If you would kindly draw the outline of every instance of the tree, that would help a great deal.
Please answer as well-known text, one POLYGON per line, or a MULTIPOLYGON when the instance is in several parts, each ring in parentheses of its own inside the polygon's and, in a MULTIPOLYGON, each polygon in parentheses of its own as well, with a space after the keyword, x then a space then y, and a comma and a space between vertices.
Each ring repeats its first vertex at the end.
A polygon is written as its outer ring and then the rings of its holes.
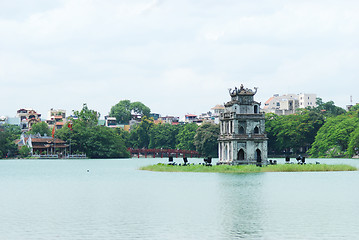
POLYGON ((320 112, 326 117, 331 117, 340 115, 346 113, 346 111, 342 108, 339 107, 335 105, 333 101, 325 102, 323 102, 321 98, 317 98, 316 105, 317 103, 317 107, 314 108, 308 107, 308 109, 313 111, 320 112))
POLYGON ((175 149, 176 147, 176 137, 178 133, 178 126, 174 125, 166 124, 157 124, 159 125, 154 125, 150 130, 150 137, 149 148, 156 148, 175 149))
POLYGON ((11 139, 14 140, 18 139, 20 137, 21 133, 21 129, 20 127, 16 125, 4 124, 2 127, 3 130, 9 134, 11 139))
POLYGON ((324 117, 320 113, 312 111, 306 109, 302 109, 295 114, 280 116, 276 115, 272 113, 266 115, 266 128, 268 139, 268 148, 270 153, 275 154, 282 154, 284 151, 287 154, 291 152, 298 153, 305 152, 311 145, 314 142, 316 134, 324 122, 324 117))
POLYGON ((128 158, 130 155, 123 140, 116 130, 102 126, 97 126, 97 120, 99 115, 96 111, 88 109, 87 105, 85 103, 81 111, 76 111, 75 114, 79 119, 72 119, 72 128, 65 126, 54 134, 59 138, 70 142, 71 138, 71 144, 72 152, 79 152, 86 153, 87 156, 91 158, 128 158))
POLYGON ((151 109, 142 103, 140 102, 133 102, 130 107, 133 112, 142 116, 144 116, 149 117, 151 109))
POLYGON ((339 115, 334 117, 327 118, 327 120, 317 133, 315 140, 308 152, 312 157, 341 157, 345 155, 348 156, 354 150, 356 146, 355 142, 356 134, 354 131, 359 127, 359 120, 357 112, 351 111, 346 114, 339 115), (352 146, 351 144, 352 150, 348 150, 350 140, 353 139, 352 146))
POLYGON ((114 117, 116 117, 117 122, 125 124, 128 124, 131 119, 131 114, 132 112, 140 115, 143 116, 149 117, 150 112, 150 108, 147 107, 147 106, 140 102, 133 102, 132 104, 130 100, 121 100, 120 102, 113 106, 111 108, 109 116, 114 117))
POLYGON ((36 134, 38 133, 43 136, 45 135, 50 136, 51 134, 51 129, 50 131, 49 127, 46 122, 40 122, 33 124, 30 131, 28 132, 32 134, 36 134))
POLYGON ((346 155, 347 157, 351 157, 355 155, 359 155, 359 128, 356 128, 351 134, 349 140, 348 146, 348 150, 346 155))
POLYGON ((117 128, 113 129, 115 130, 117 134, 118 134, 126 146, 126 148, 128 148, 132 147, 130 140, 130 133, 127 131, 121 128, 117 128))
POLYGON ((117 122, 121 123, 125 123, 127 124, 131 119, 131 104, 130 100, 122 100, 111 108, 109 115, 109 116, 114 117, 116 117, 117 122))
POLYGON ((17 154, 18 150, 16 145, 13 141, 19 138, 21 132, 20 127, 11 125, 5 124, 0 131, 0 158, 9 157, 15 156, 17 154))
POLYGON ((152 119, 148 119, 147 117, 143 117, 141 122, 136 126, 134 128, 130 133, 130 140, 134 148, 148 148, 150 141, 150 131, 154 124, 152 119))
POLYGON ((98 125, 98 120, 100 116, 100 115, 97 111, 89 109, 86 103, 84 103, 81 111, 75 111, 74 114, 78 119, 77 120, 88 127, 92 127, 98 125))
POLYGON ((177 143, 176 147, 179 149, 188 150, 194 150, 196 149, 194 143, 194 138, 196 134, 196 130, 198 129, 198 125, 194 123, 190 123, 182 126, 181 127, 176 137, 176 141, 177 143))
POLYGON ((29 156, 31 152, 31 149, 27 146, 25 145, 21 147, 19 151, 20 156, 23 158, 25 158, 29 156))
POLYGON ((199 127, 196 132, 196 134, 194 138, 194 145, 196 146, 196 150, 202 155, 210 157, 218 157, 218 144, 217 140, 219 135, 219 125, 209 123, 205 123, 199 127))
POLYGON ((129 153, 124 143, 121 138, 113 129, 102 126, 96 126, 91 128, 89 132, 89 138, 85 140, 84 145, 86 146, 85 151, 88 157, 93 158, 113 158, 126 157, 126 158, 130 157, 129 153))

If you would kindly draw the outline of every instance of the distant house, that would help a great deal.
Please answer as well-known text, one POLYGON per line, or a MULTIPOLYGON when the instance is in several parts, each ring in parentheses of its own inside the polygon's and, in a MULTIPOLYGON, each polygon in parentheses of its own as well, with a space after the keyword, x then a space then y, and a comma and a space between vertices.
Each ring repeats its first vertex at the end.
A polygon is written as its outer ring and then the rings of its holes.
POLYGON ((49 126, 51 129, 55 126, 56 129, 60 129, 65 125, 66 119, 66 110, 58 109, 50 109, 50 110, 47 117, 46 122, 49 126))
POLYGON ((197 115, 192 114, 188 114, 186 115, 185 116, 185 122, 187 123, 191 123, 196 121, 197 119, 198 121, 197 116, 197 115))
POLYGON ((116 117, 105 116, 105 126, 113 128, 116 128, 118 124, 116 118, 116 117))
POLYGON ((30 130, 32 125, 41 121, 40 116, 41 118, 41 114, 37 113, 35 110, 31 109, 19 109, 17 112, 17 113, 16 117, 20 118, 20 126, 22 131, 25 132, 29 131, 30 130))
POLYGON ((179 124, 179 117, 171 116, 168 116, 164 117, 160 117, 159 120, 163 123, 172 124, 170 125, 175 125, 179 124))
POLYGON ((294 114, 298 108, 314 107, 318 106, 316 104, 316 94, 304 94, 300 93, 302 94, 290 94, 282 95, 276 94, 274 95, 265 102, 264 107, 262 110, 266 113, 274 113, 278 115, 285 115, 294 114))
POLYGON ((160 114, 156 113, 150 113, 150 118, 153 118, 155 122, 157 120, 162 116, 160 114))

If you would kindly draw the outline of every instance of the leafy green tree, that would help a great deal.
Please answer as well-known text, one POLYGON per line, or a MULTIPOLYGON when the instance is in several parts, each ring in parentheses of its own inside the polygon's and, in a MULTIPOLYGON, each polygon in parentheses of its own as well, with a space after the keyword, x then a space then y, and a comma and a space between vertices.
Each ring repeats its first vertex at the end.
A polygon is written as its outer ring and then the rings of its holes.
POLYGON ((116 130, 102 126, 97 126, 97 120, 99 115, 96 111, 88 109, 87 105, 84 105, 82 111, 76 111, 75 114, 79 119, 72 119, 72 130, 67 126, 65 126, 54 134, 59 138, 71 143, 72 152, 79 152, 86 153, 87 156, 91 158, 128 158, 130 155, 123 140, 116 130))
POLYGON ((86 103, 84 103, 81 111, 74 111, 74 115, 78 118, 77 120, 88 127, 92 127, 97 125, 98 124, 98 120, 100 116, 100 115, 97 111, 89 109, 86 103))
POLYGON ((175 149, 176 147, 176 137, 178 133, 178 126, 167 124, 159 124, 153 126, 150 131, 150 137, 149 148, 156 148, 175 149))
POLYGON ((154 125, 153 120, 146 117, 143 117, 141 122, 136 126, 134 128, 130 133, 130 140, 132 144, 133 148, 147 148, 149 147, 150 139, 150 133, 151 129, 154 125))
POLYGON ((131 110, 135 113, 140 115, 143 116, 149 117, 151 109, 142 103, 140 102, 134 102, 132 103, 131 104, 131 110))
POLYGON ((182 125, 176 137, 177 141, 176 139, 177 145, 175 146, 179 149, 186 150, 194 150, 196 149, 194 143, 194 138, 196 134, 196 130, 198 129, 198 125, 194 123, 192 123, 188 124, 182 125))
POLYGON ((125 144, 126 146, 126 148, 128 148, 132 147, 130 139, 130 133, 127 131, 121 128, 116 128, 114 129, 116 132, 120 137, 125 144))
POLYGON ((130 100, 121 100, 120 102, 113 106, 112 107, 109 114, 112 117, 116 117, 116 119, 119 123, 128 124, 131 119, 131 114, 132 112, 140 115, 143 116, 149 117, 150 112, 150 108, 147 107, 147 106, 140 102, 133 102, 132 104, 130 100))
POLYGON ((85 151, 88 157, 93 158, 109 158, 130 157, 130 156, 124 143, 119 135, 113 129, 102 126, 96 126, 91 128, 89 132, 89 138, 85 140, 84 144, 85 146, 85 151))
POLYGON ((18 150, 16 145, 13 141, 19 138, 21 132, 20 127, 11 125, 5 124, 0 131, 0 158, 9 157, 15 156, 17 154, 18 150))
POLYGON ((311 145, 314 141, 317 133, 320 128, 324 123, 324 117, 320 113, 303 109, 294 114, 290 115, 279 116, 274 114, 266 114, 266 128, 268 139, 268 149, 271 154, 281 154, 285 152, 287 154, 292 151, 295 153, 305 152, 311 145))
POLYGON ((117 122, 121 123, 125 123, 127 124, 131 119, 131 104, 130 100, 122 100, 111 108, 109 115, 109 116, 114 117, 116 117, 117 122))
POLYGON ((333 101, 325 102, 323 102, 321 98, 317 98, 316 105, 317 103, 317 107, 313 108, 309 107, 307 109, 318 112, 322 113, 325 117, 330 117, 337 116, 343 114, 347 113, 346 112, 343 108, 336 106, 333 101))
POLYGON ((9 134, 11 139, 14 140, 18 139, 20 137, 21 133, 21 129, 20 127, 16 125, 4 124, 2 127, 3 130, 9 134))
POLYGON ((205 123, 199 127, 196 132, 196 134, 194 138, 194 144, 196 147, 196 149, 201 155, 211 157, 218 157, 218 144, 217 140, 219 135, 219 125, 209 123, 205 123))
POLYGON ((359 155, 359 128, 357 128, 351 133, 348 145, 348 148, 346 156, 349 157, 351 157, 355 155, 359 155))
POLYGON ((33 124, 30 131, 28 132, 32 134, 36 134, 38 133, 43 136, 46 134, 48 136, 52 135, 51 134, 51 130, 49 128, 48 124, 45 122, 40 122, 33 124))
POLYGON ((353 142, 351 146, 353 151, 355 148, 355 141, 356 133, 354 132, 359 126, 359 119, 356 112, 351 111, 347 114, 340 115, 333 117, 328 118, 324 125, 322 126, 316 135, 315 140, 308 152, 312 157, 341 157, 345 155, 347 156, 351 152, 348 148, 352 137, 353 138, 353 142))
POLYGON ((31 150, 28 146, 25 145, 21 147, 19 151, 19 153, 22 158, 26 158, 26 157, 30 156, 31 150))

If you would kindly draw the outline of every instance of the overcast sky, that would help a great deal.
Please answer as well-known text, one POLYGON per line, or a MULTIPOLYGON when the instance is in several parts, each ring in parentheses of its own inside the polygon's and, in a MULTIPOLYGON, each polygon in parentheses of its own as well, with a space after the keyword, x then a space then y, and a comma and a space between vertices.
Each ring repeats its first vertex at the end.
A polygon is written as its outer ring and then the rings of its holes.
POLYGON ((80 110, 83 103, 87 103, 89 108, 99 111, 102 117, 108 113, 111 107, 121 100, 141 101, 155 112, 164 115, 182 116, 187 113, 198 114, 209 111, 211 107, 229 101, 228 88, 238 87, 243 83, 247 88, 259 87, 255 99, 263 104, 272 94, 301 93, 315 93, 325 101, 333 100, 336 105, 343 107, 349 103, 352 94, 354 103, 359 102, 359 1, 341 0, 193 0, 17 0, 7 1, 3 0, 0 5, 0 114, 14 117, 19 108, 32 108, 41 113, 44 118, 50 108, 66 109, 68 114, 73 110, 80 110))

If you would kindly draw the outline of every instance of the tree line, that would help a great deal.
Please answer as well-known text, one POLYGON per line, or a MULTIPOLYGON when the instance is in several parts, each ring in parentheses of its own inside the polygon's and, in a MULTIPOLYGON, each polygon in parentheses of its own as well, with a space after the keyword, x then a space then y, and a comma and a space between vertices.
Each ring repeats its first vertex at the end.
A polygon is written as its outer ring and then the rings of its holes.
MULTIPOLYGON (((129 100, 123 100, 111 108, 110 116, 116 117, 117 121, 123 123, 128 123, 131 119, 131 112, 142 116, 141 122, 132 127, 130 132, 126 131, 121 128, 111 128, 98 125, 98 120, 100 115, 97 111, 90 109, 85 103, 82 109, 73 113, 75 117, 71 119, 71 125, 66 124, 54 133, 55 137, 63 140, 71 144, 71 153, 84 153, 90 158, 126 158, 130 157, 129 148, 154 148, 192 150, 198 151, 201 155, 215 157, 218 155, 218 151, 217 140, 219 132, 219 126, 214 124, 207 123, 200 126, 194 123, 181 125, 159 124, 155 124, 153 119, 149 117, 150 109, 142 103, 138 102, 131 103, 129 100)), ((15 144, 14 140, 20 137, 21 132, 19 127, 8 125, 0 134, 0 159, 6 156, 13 157, 19 153, 15 144)), ((40 122, 33 125, 28 134, 37 134, 51 136, 51 131, 45 122, 40 122)))
MULTIPOLYGON (((214 124, 205 124, 199 127, 195 123, 182 125, 158 124, 154 124, 153 119, 146 116, 150 113, 149 108, 142 104, 137 103, 133 105, 126 99, 126 106, 136 106, 135 112, 142 115, 142 121, 134 126, 129 133, 121 128, 110 128, 97 125, 99 115, 96 111, 88 109, 87 105, 84 105, 82 110, 74 113, 77 119, 73 119, 71 127, 65 126, 54 134, 67 142, 71 141, 72 150, 85 153, 91 158, 103 158, 130 157, 127 148, 146 148, 148 149, 155 148, 193 150, 197 150, 203 155, 216 157, 218 151, 217 140, 219 132, 219 127, 214 124), (141 107, 146 110, 146 115, 142 112, 141 107)), ((121 122, 129 121, 129 118, 119 118, 121 122)), ((131 107, 125 109, 125 111, 132 112, 131 107)), ((120 102, 120 104, 114 105, 117 107, 124 102, 120 102)), ((121 113, 123 117, 126 114, 121 113)), ((117 110, 117 114, 121 112, 117 110)))
POLYGON ((274 114, 266 114, 266 130, 268 138, 268 150, 270 155, 307 154, 312 157, 351 157, 358 155, 359 139, 359 132, 358 128, 359 116, 359 105, 353 106, 348 112, 341 108, 334 105, 334 101, 323 102, 321 98, 317 98, 317 107, 309 107, 305 109, 299 109, 295 114, 283 116, 279 116, 274 114))
MULTIPOLYGON (((150 109, 140 102, 132 103, 128 100, 123 100, 111 108, 110 116, 116 117, 118 122, 127 123, 131 120, 131 113, 142 115, 142 121, 133 127, 129 133, 121 128, 114 129, 98 125, 99 113, 90 109, 85 103, 82 109, 73 113, 77 117, 71 120, 72 124, 56 131, 54 136, 71 143, 72 153, 86 153, 89 158, 126 158, 131 156, 127 148, 154 148, 195 150, 204 156, 218 157, 218 146, 217 141, 219 133, 219 126, 214 124, 206 123, 200 126, 193 123, 181 125, 157 124, 149 117, 150 109)), ((351 157, 359 154, 359 105, 354 106, 348 112, 341 108, 334 105, 333 101, 325 102, 318 98, 316 108, 299 109, 296 114, 281 116, 272 113, 266 114, 266 130, 268 138, 268 152, 270 156, 297 154, 308 154, 313 157, 351 157)), ((15 156, 18 152, 14 140, 19 138, 21 131, 17 126, 5 125, 0 133, 0 158, 15 156)), ((44 121, 32 126, 30 133, 51 136, 51 131, 44 121)))

